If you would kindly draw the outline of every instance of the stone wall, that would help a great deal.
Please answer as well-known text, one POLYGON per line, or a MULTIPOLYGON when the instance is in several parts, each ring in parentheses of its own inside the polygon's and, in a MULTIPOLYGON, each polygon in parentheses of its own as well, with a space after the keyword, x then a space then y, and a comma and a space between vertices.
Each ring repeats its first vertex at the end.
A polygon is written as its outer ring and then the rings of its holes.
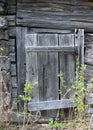
POLYGON ((1 2, 0 0, 0 101, 2 101, 2 105, 3 103, 5 110, 7 106, 8 108, 10 104, 11 92, 11 87, 10 72, 10 65, 9 50, 9 43, 8 28, 8 22, 6 17, 7 15, 7 5, 6 1, 2 0, 1 2), (6 95, 3 94, 4 92, 9 92, 7 93, 6 94, 6 95), (2 97, 1 95, 2 92, 2 97), (3 102, 4 100, 4 104, 3 102))
MULTIPOLYGON (((16 0, 8 0, 7 7, 7 16, 6 16, 8 23, 8 35, 9 39, 8 43, 9 47, 9 51, 10 65, 10 70, 11 84, 11 93, 12 105, 13 103, 17 97, 17 86, 18 88, 17 81, 17 72, 16 68, 17 68, 16 62, 17 64, 16 55, 17 52, 16 47, 16 0)), ((13 105, 13 109, 17 109, 17 106, 13 105)))

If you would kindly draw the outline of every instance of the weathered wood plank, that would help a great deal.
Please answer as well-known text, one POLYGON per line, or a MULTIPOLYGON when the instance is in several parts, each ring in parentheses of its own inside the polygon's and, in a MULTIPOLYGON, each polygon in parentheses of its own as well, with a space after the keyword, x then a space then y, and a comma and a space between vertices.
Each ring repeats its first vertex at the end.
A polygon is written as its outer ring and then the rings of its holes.
MULTIPOLYGON (((52 0, 53 3, 57 3, 55 2, 60 3, 72 4, 81 4, 82 2, 86 3, 84 2, 89 2, 86 0, 81 0, 83 1, 80 0, 76 1, 78 0, 69 0, 71 1, 65 0, 66 1, 62 0, 61 1, 59 0, 55 1, 57 0, 52 0), (75 2, 76 3, 74 3, 74 2, 75 2)), ((51 1, 49 0, 45 1, 45 0, 35 0, 37 1, 33 0, 19 0, 19 2, 24 3, 28 2, 26 3, 33 2, 42 2, 43 1, 45 3, 49 2, 48 3, 51 1)))
POLYGON ((31 32, 36 33, 54 33, 58 34, 56 33, 61 34, 69 34, 75 32, 72 30, 66 30, 54 29, 50 29, 36 28, 29 28, 29 33, 33 33, 31 32))
POLYGON ((17 25, 31 27, 38 27, 47 28, 62 29, 72 29, 79 28, 87 30, 85 31, 89 30, 87 31, 92 31, 93 23, 91 22, 89 22, 85 21, 87 22, 77 21, 61 21, 55 20, 57 21, 53 20, 45 20, 42 18, 38 19, 34 18, 35 19, 17 19, 17 25))
POLYGON ((93 13, 89 13, 91 14, 87 13, 86 14, 84 13, 76 13, 78 12, 72 13, 73 12, 69 13, 64 13, 64 11, 62 12, 53 12, 37 11, 33 11, 19 10, 17 14, 17 24, 20 25, 27 26, 36 27, 34 26, 39 27, 43 27, 45 26, 47 28, 58 28, 56 29, 61 28, 67 29, 76 28, 82 28, 92 30, 93 22, 91 21, 93 21, 92 17, 93 13), (44 23, 46 24, 43 24, 44 23))
POLYGON ((16 40, 17 48, 17 80, 19 88, 18 91, 18 95, 22 94, 21 87, 21 79, 20 81, 21 74, 20 69, 21 71, 21 55, 20 51, 21 51, 20 47, 22 46, 22 28, 20 27, 18 28, 16 28, 16 38, 17 42, 16 40))
POLYGON ((33 111, 46 110, 56 109, 65 108, 69 108, 77 106, 74 104, 73 103, 71 100, 72 99, 63 99, 61 100, 56 100, 48 101, 34 102, 31 103, 30 101, 28 104, 28 109, 29 111, 33 111))
POLYGON ((77 55, 80 55, 80 64, 84 64, 84 29, 79 29, 79 32, 78 32, 80 36, 79 43, 80 41, 80 54, 77 55))
MULTIPOLYGON (((25 60, 24 57, 25 59, 24 55, 25 49, 24 47, 25 43, 25 31, 23 27, 23 31, 21 27, 17 27, 16 30, 16 38, 17 52, 17 76, 18 90, 18 95, 23 94, 24 83, 25 81, 24 82, 25 71, 24 73, 25 68, 24 64, 25 60)), ((22 105, 21 102, 20 104, 22 105)), ((19 109, 21 109, 20 107, 19 109)))
POLYGON ((33 46, 27 46, 26 49, 27 52, 32 52, 30 51, 35 52, 74 52, 75 51, 74 44, 72 45, 74 46, 68 46, 70 45, 66 46, 68 45, 64 46, 59 46, 61 47, 57 46, 45 46, 47 47, 43 46, 37 46, 39 47, 33 46))
MULTIPOLYGON (((62 53, 59 53, 59 57, 60 71, 59 69, 60 73, 61 74, 62 74, 65 80, 65 82, 63 86, 62 84, 63 84, 61 80, 60 83, 60 90, 62 90, 63 94, 61 96, 62 99, 65 94, 67 90, 68 89, 69 89, 72 84, 73 84, 75 72, 75 55, 70 53, 66 54, 62 53), (64 86, 65 84, 66 88, 64 88, 64 86)), ((67 35, 59 35, 59 46, 68 46, 66 45, 74 47, 75 43, 74 42, 74 35, 73 34, 69 34, 67 35)), ((71 96, 68 94, 67 93, 65 97, 69 97, 68 98, 71 96)), ((75 49, 74 50, 75 52, 75 49)))
MULTIPOLYGON (((66 82, 63 84, 60 80, 60 76, 59 79, 59 90, 61 90, 62 94, 59 93, 59 98, 61 99, 66 92, 66 88, 65 90, 64 85, 66 86, 67 84, 66 71, 66 64, 67 54, 64 54, 64 51, 63 53, 59 52, 59 74, 62 74, 63 77, 66 82)), ((61 43, 60 42, 59 40, 59 47, 61 43)), ((67 98, 67 95, 66 96, 67 98)))
POLYGON ((25 46, 24 48, 25 44, 25 40, 26 28, 17 27, 16 30, 16 38, 17 52, 17 75, 18 89, 18 95, 23 94, 23 90, 24 86, 23 88, 25 81, 26 78, 25 77, 26 74, 25 69, 25 52, 24 54, 25 50, 25 46))
POLYGON ((69 11, 68 13, 62 12, 53 12, 39 11, 30 11, 22 10, 18 10, 17 15, 18 18, 22 18, 26 19, 26 18, 30 20, 31 19, 38 18, 36 19, 42 18, 46 19, 47 21, 47 19, 52 20, 58 20, 63 21, 61 20, 66 21, 78 21, 76 20, 83 22, 85 18, 85 21, 90 21, 91 23, 93 18, 90 17, 93 15, 92 11, 91 13, 85 13, 87 14, 83 13, 80 13, 76 12, 72 14, 72 12, 70 13, 69 11))
MULTIPOLYGON (((74 52, 74 54, 70 54, 70 52, 67 57, 67 65, 66 63, 67 67, 66 72, 67 70, 66 74, 67 82, 67 89, 70 89, 73 84, 75 79, 75 75, 76 63, 76 56, 74 52)), ((72 96, 73 91, 74 90, 70 91, 67 95, 69 96, 70 99, 71 94, 72 96)))
POLYGON ((87 3, 85 2, 87 1, 78 1, 80 0, 76 1, 75 0, 73 1, 69 0, 71 1, 62 1, 64 0, 58 1, 53 0, 55 1, 48 1, 50 0, 44 1, 46 0, 39 1, 41 0, 35 1, 31 1, 33 0, 29 1, 29 3, 26 1, 19 3, 18 4, 18 9, 32 10, 39 11, 39 10, 46 11, 63 12, 63 11, 67 12, 71 12, 73 13, 74 11, 83 12, 86 10, 87 12, 92 10, 92 7, 87 3))
MULTIPOLYGON (((37 53, 29 52, 28 53, 26 49, 26 81, 27 79, 28 83, 33 84, 37 83, 36 84, 34 87, 33 91, 31 95, 32 95, 32 101, 39 101, 39 94, 38 79, 38 74, 37 70, 38 72, 37 59, 37 53)), ((26 36, 26 40, 25 45, 26 47, 31 46, 36 46, 37 44, 37 34, 29 34, 31 35, 27 34, 26 36)))
POLYGON ((59 46, 62 47, 60 46, 65 47, 70 47, 74 48, 75 47, 74 44, 74 34, 62 34, 64 35, 59 35, 59 46))
POLYGON ((84 64, 84 30, 82 29, 75 29, 75 48, 79 47, 78 48, 78 59, 80 64, 84 64))

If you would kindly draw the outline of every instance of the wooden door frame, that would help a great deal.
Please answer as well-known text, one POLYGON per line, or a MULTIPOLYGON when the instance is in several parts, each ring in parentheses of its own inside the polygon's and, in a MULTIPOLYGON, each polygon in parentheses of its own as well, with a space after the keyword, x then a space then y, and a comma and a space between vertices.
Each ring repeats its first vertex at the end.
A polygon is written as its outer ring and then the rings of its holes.
MULTIPOLYGON (((19 96, 19 95, 23 94, 24 85, 26 77, 26 73, 25 70, 26 72, 25 67, 25 36, 27 29, 27 27, 16 27, 16 51, 17 55, 16 53, 17 59, 17 77, 18 91, 18 98, 19 96)), ((23 110, 20 108, 23 106, 23 102, 22 102, 17 105, 19 105, 18 108, 19 110, 23 110)))

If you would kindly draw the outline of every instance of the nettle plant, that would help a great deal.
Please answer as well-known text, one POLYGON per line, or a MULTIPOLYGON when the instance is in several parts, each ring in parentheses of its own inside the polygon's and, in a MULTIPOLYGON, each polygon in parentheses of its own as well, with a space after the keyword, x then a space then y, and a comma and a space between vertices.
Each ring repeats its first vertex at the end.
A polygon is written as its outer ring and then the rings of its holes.
POLYGON ((19 97, 20 97, 22 101, 27 102, 31 101, 31 95, 33 91, 34 85, 30 84, 26 81, 26 83, 24 85, 24 92, 23 90, 24 94, 25 95, 19 95, 19 97))
MULTIPOLYGON (((72 120, 72 123, 71 121, 67 122, 66 121, 58 122, 57 120, 53 121, 53 120, 49 122, 50 127, 54 128, 58 128, 59 130, 61 127, 61 130, 65 128, 66 127, 82 127, 80 126, 84 127, 85 130, 86 128, 85 129, 86 125, 85 123, 84 125, 85 109, 89 106, 84 103, 85 93, 86 89, 84 83, 84 73, 86 69, 86 65, 82 64, 81 65, 80 67, 78 60, 76 64, 76 65, 75 77, 73 85, 69 88, 67 90, 67 86, 63 85, 65 84, 65 82, 64 78, 62 74, 58 74, 58 78, 59 76, 61 83, 62 81, 62 88, 63 86, 65 90, 66 89, 65 95, 62 91, 63 90, 59 90, 59 94, 61 94, 63 100, 63 97, 64 99, 66 95, 70 92, 71 92, 71 96, 70 97, 74 105, 75 103, 76 105, 76 107, 74 107, 70 114, 74 115, 74 120, 72 119, 69 120, 72 120)), ((59 111, 58 110, 57 116, 59 115, 59 111)), ((60 114, 63 115, 65 114, 60 114)), ((72 116, 70 117, 72 118, 72 116)))
POLYGON ((21 102, 19 101, 23 101, 24 103, 23 112, 17 114, 17 118, 19 121, 20 122, 20 119, 22 116, 23 120, 23 125, 21 125, 21 127, 19 122, 19 126, 20 130, 25 130, 27 126, 28 128, 29 124, 28 126, 29 122, 32 126, 35 122, 36 118, 36 116, 34 119, 33 116, 31 113, 32 112, 28 112, 27 105, 28 102, 32 100, 31 96, 33 92, 34 87, 37 85, 37 82, 32 83, 34 84, 29 84, 27 80, 24 85, 24 87, 23 94, 21 95, 19 95, 19 99, 15 102, 16 104, 21 102), (31 119, 33 118, 33 120, 31 119))
POLYGON ((86 69, 86 65, 82 64, 80 67, 79 62, 77 62, 76 66, 76 70, 74 83, 71 87, 72 91, 73 89, 73 93, 71 97, 71 98, 74 103, 76 103, 77 106, 74 110, 74 112, 78 121, 83 119, 85 115, 85 110, 87 106, 84 102, 85 94, 86 89, 84 83, 84 73, 86 69))

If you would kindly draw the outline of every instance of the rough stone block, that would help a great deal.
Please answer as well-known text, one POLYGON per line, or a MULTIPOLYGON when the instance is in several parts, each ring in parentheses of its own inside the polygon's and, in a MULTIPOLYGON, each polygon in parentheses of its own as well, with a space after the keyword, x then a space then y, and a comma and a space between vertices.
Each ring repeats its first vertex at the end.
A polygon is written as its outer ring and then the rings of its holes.
POLYGON ((0 15, 0 28, 6 28, 7 26, 7 19, 5 17, 1 17, 0 15))

